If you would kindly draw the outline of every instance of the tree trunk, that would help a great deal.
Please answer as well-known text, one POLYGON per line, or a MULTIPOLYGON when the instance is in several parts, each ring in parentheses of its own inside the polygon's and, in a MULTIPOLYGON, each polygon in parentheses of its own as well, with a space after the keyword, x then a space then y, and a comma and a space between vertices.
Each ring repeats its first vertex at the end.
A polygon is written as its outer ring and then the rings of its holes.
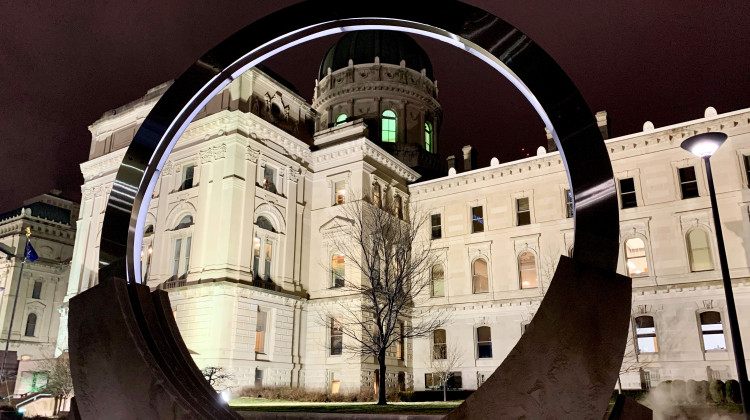
POLYGON ((621 379, 620 375, 618 375, 618 393, 621 394, 622 394, 622 390, 621 379))
POLYGON ((447 400, 447 380, 444 380, 443 383, 443 397, 444 397, 443 401, 446 402, 447 400))
POLYGON ((384 349, 379 352, 378 356, 379 368, 379 376, 378 380, 379 384, 378 389, 378 400, 377 405, 387 405, 386 396, 386 372, 385 353, 384 349))

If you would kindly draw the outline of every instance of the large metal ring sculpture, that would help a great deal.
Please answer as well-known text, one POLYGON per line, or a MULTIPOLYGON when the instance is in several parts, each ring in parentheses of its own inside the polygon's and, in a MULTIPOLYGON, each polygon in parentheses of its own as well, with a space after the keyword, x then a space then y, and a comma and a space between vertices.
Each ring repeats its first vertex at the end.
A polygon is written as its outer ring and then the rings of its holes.
POLYGON ((161 170, 178 138, 200 109, 227 84, 261 61, 290 47, 328 34, 367 29, 399 30, 438 39, 480 58, 512 82, 533 106, 551 132, 564 161, 575 204, 575 257, 561 259, 547 295, 523 337, 488 381, 448 417, 453 418, 601 418, 616 380, 625 344, 630 307, 630 279, 615 274, 619 242, 617 197, 610 161, 596 121, 577 89, 556 62, 526 35, 494 15, 455 0, 429 0, 402 2, 396 7, 383 7, 381 3, 332 0, 310 0, 281 10, 245 27, 203 56, 167 90, 140 127, 124 157, 109 198, 101 236, 99 285, 71 300, 69 324, 71 357, 78 410, 83 418, 238 418, 220 402, 200 376, 180 337, 165 293, 141 286, 138 259, 149 200, 161 170))

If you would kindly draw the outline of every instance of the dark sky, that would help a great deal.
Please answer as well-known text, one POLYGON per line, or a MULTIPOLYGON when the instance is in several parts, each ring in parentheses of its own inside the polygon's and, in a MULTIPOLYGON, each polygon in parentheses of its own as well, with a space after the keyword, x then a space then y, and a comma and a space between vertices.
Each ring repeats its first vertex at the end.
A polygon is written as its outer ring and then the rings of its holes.
MULTIPOLYGON (((24 199, 58 187, 68 197, 79 200, 82 181, 78 164, 87 159, 91 139, 87 127, 105 112, 142 96, 151 87, 178 76, 201 55, 242 26, 296 1, 169 0, 157 2, 141 0, 92 2, 71 0, 54 2, 8 1, 0 5, 0 187, 0 211, 20 206, 24 199)), ((465 0, 503 18, 526 33, 555 58, 580 89, 593 111, 608 110, 614 137, 639 131, 647 119, 658 127, 702 117, 706 106, 713 106, 721 113, 750 106, 750 4, 747 0, 717 2, 695 1, 631 1, 609 2, 598 0, 547 1, 541 0, 513 1, 465 0)), ((486 166, 493 155, 505 161, 524 157, 521 147, 531 150, 546 143, 541 122, 523 98, 503 79, 478 60, 447 45, 419 38, 432 60, 444 110, 444 122, 440 136, 441 155, 460 154, 461 145, 472 144, 479 150, 480 166, 486 166)), ((319 62, 333 39, 327 38, 292 49, 265 63, 293 83, 309 101, 319 62)))

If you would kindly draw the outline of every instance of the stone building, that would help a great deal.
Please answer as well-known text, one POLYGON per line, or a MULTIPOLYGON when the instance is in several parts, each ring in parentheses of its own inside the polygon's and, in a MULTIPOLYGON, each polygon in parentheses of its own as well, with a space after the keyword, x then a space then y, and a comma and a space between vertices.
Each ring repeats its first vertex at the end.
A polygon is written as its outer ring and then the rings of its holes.
MULTIPOLYGON (((17 368, 19 359, 22 365, 19 371, 19 383, 23 383, 25 391, 43 386, 44 378, 25 368, 24 364, 56 356, 65 349, 56 347, 61 314, 66 317, 65 309, 61 307, 67 289, 74 239, 76 234, 74 221, 78 218, 78 204, 59 196, 59 190, 24 201, 22 207, 0 215, 0 281, 2 296, 0 303, 0 345, 4 351, 12 316, 13 322, 6 365, 17 368), (27 227, 31 233, 31 242, 38 256, 37 261, 25 263, 22 275, 19 280, 26 242, 27 227), (13 307, 17 289, 19 294, 14 316, 13 307)), ((0 392, 7 395, 4 387, 0 392)))
MULTIPOLYGON (((365 194, 372 202, 388 199, 401 213, 417 207, 429 212, 431 228, 423 233, 432 243, 438 263, 432 270, 433 291, 421 301, 416 317, 425 317, 438 310, 451 310, 451 322, 428 339, 410 340, 388 354, 388 387, 420 390, 437 385, 429 368, 436 358, 456 349, 464 355, 450 384, 453 388, 474 389, 497 367, 521 335, 543 296, 559 255, 573 252, 573 205, 559 153, 541 151, 534 157, 475 170, 472 147, 464 147, 464 172, 446 174, 437 156, 442 112, 430 59, 412 38, 397 32, 354 32, 339 39, 323 58, 311 104, 270 71, 256 68, 237 78, 208 103, 180 138, 161 173, 149 207, 141 256, 143 284, 168 290, 179 329, 199 366, 223 366, 235 376, 231 386, 301 386, 311 389, 347 392, 374 386, 378 374, 375 360, 347 354, 336 318, 325 318, 333 305, 360 305, 340 287, 340 278, 354 279, 362 275, 343 259, 328 239, 345 204, 365 194)), ((623 383, 626 387, 648 386, 656 380, 735 376, 729 335, 724 334, 724 304, 703 166, 679 147, 681 140, 699 131, 724 130, 731 138, 715 157, 718 192, 741 320, 750 316, 746 240, 750 236, 747 169, 750 152, 750 109, 665 127, 607 140, 621 199, 622 252, 619 271, 634 277, 633 326, 628 355, 623 383)), ((170 83, 151 89, 143 98, 108 113, 89 127, 93 137, 88 161, 80 164, 85 183, 66 301, 97 283, 98 247, 105 205, 119 164, 135 131, 170 83)), ((596 116, 606 134, 606 114, 596 116)), ((65 342, 65 311, 59 337, 65 342)))

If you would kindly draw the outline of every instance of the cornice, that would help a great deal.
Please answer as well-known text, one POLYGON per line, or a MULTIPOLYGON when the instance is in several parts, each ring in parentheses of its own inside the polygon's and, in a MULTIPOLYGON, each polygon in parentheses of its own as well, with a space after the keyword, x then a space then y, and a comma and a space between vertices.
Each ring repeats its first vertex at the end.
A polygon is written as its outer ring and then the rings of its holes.
POLYGON ((343 142, 320 150, 313 153, 312 165, 313 171, 318 171, 328 162, 346 157, 359 155, 363 158, 370 158, 384 166, 395 173, 407 182, 412 182, 418 178, 419 174, 373 143, 364 137, 359 139, 343 142))
POLYGON ((116 172, 122 162, 122 161, 127 150, 127 148, 123 148, 98 157, 80 164, 81 171, 85 182, 109 173, 116 172))

